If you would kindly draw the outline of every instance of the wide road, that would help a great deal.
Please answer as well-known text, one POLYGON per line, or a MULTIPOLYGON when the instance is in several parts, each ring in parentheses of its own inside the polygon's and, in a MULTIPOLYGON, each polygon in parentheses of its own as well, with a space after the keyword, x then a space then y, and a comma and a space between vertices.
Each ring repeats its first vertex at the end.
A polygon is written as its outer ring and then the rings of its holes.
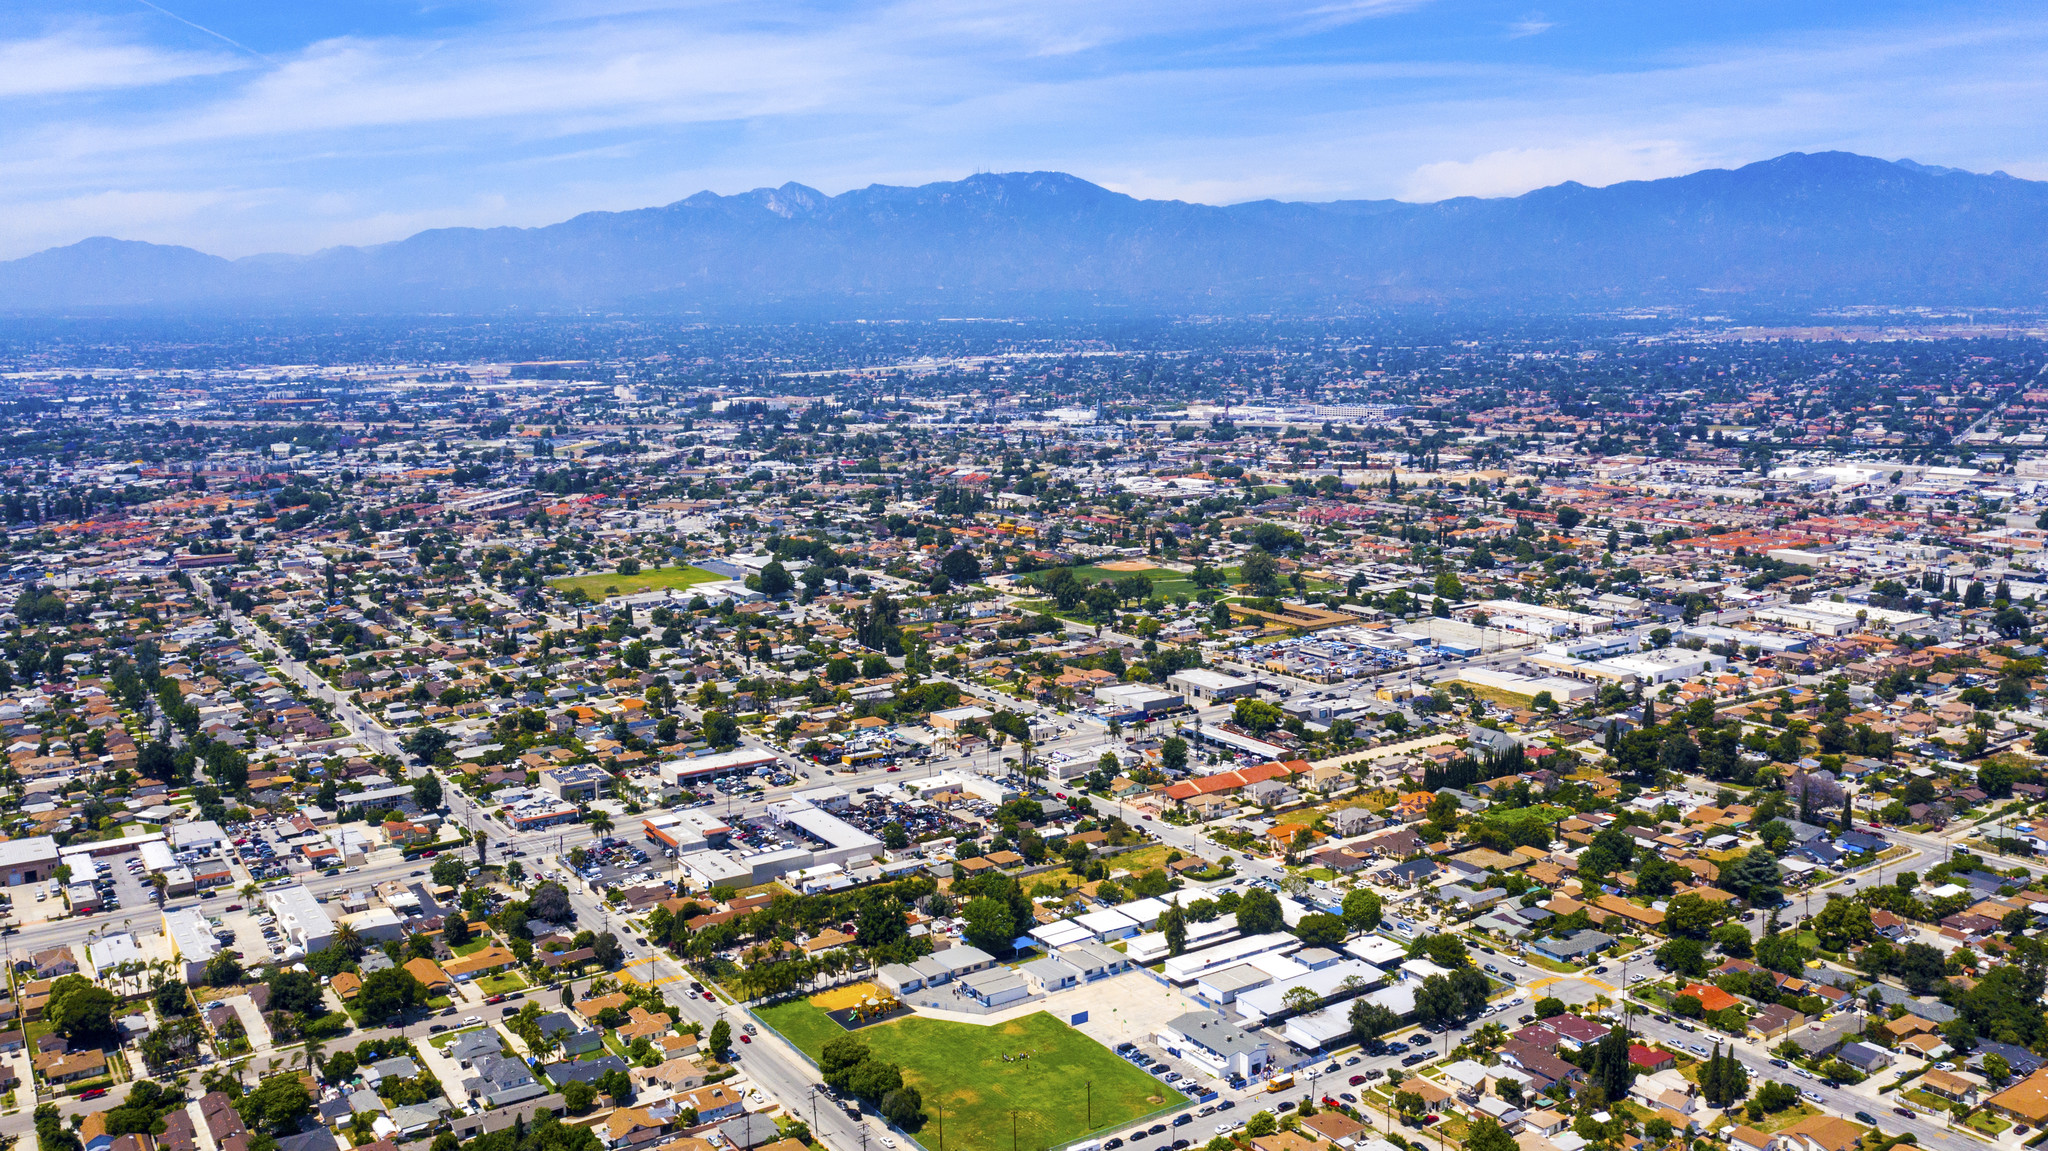
MULTIPOLYGON (((1945 1124, 1917 1115, 1909 1119, 1893 1113, 1893 1096, 1862 1095, 1849 1088, 1828 1088, 1817 1079, 1809 1080, 1795 1076, 1792 1072, 1770 1065, 1771 1057, 1762 1045, 1720 1037, 1722 1045, 1731 1050, 1748 1071, 1752 1093, 1766 1081, 1781 1081, 1818 1096, 1820 1109, 1847 1119, 1862 1110, 1878 1119, 1878 1127, 1889 1136, 1909 1132, 1916 1136, 1920 1147, 1947 1151, 1983 1151, 1983 1145, 1974 1138, 1949 1131, 1945 1124)), ((1688 1033, 1640 1012, 1634 1018, 1634 1029, 1639 1034, 1678 1049, 1695 1043, 1711 1051, 1717 1040, 1711 1032, 1688 1033)), ((1889 1072, 1881 1072, 1863 1085, 1868 1090, 1889 1081, 1889 1072)))

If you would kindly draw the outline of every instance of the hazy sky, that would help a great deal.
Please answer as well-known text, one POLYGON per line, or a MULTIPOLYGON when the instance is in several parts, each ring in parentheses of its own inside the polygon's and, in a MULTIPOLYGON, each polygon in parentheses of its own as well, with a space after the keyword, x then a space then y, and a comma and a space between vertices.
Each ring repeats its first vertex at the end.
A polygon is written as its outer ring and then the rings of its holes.
POLYGON ((2048 178, 2048 8, 2038 3, 1749 2, 1495 3, 1478 0, 1113 0, 628 3, 143 0, 0 3, 0 258, 100 234, 187 244, 224 255, 385 241, 434 225, 546 224, 586 210, 629 208, 795 180, 834 193, 870 183, 920 183, 991 170, 1059 169, 1134 195, 1205 201, 1506 195, 1569 179, 1598 185, 1827 148, 2048 178))

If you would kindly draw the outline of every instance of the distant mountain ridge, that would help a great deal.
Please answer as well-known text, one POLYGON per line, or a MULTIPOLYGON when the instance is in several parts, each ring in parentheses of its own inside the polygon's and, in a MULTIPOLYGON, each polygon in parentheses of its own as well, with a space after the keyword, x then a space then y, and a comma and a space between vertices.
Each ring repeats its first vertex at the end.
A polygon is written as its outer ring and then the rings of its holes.
POLYGON ((1595 188, 1568 182, 1512 198, 1308 203, 1261 201, 1223 207, 1133 198, 1058 172, 988 174, 918 187, 871 186, 832 197, 795 183, 728 196, 703 192, 662 207, 584 214, 544 228, 433 229, 390 244, 227 260, 187 248, 96 238, 0 264, 0 310, 35 313, 109 309, 130 312, 489 312, 506 310, 787 311, 852 315, 884 311, 1140 309, 1218 313, 1412 304, 1571 308, 1712 302, 2041 305, 2048 292, 2048 183, 1837 153, 1791 154, 1745 166, 1595 188))

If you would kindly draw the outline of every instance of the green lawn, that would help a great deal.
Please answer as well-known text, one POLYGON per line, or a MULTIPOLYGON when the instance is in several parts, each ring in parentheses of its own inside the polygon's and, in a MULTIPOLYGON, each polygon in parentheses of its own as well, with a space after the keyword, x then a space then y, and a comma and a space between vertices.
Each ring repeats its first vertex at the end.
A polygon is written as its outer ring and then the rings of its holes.
MULTIPOLYGON (((1078 580, 1089 586, 1137 575, 1143 576, 1152 582, 1154 594, 1170 601, 1175 595, 1184 595, 1193 600, 1201 590, 1189 579, 1190 573, 1166 568, 1157 568, 1136 572, 1119 572, 1106 570, 1096 565, 1082 565, 1070 569, 1078 580)), ((1226 585, 1218 590, 1227 593, 1239 578, 1239 572, 1235 564, 1218 569, 1224 574, 1226 585)), ((1049 601, 1035 610, 1051 610, 1049 601)), ((1045 572, 1028 573, 1033 579, 1042 576, 1045 572)))
MULTIPOLYGON (((922 1091, 928 1118, 918 1140, 936 1148, 941 1126, 948 1151, 1010 1151, 1014 1111, 1018 1146, 1047 1147, 1125 1125, 1161 1109, 1183 1103, 1185 1098, 1082 1034, 1043 1012, 988 1027, 911 1016, 857 1032, 877 1056, 900 1065, 906 1081, 922 1091)), ((760 1015, 815 1059, 826 1041, 847 1034, 818 1009, 801 1000, 760 1011, 760 1015)))
POLYGON ((492 945, 493 940, 487 936, 470 940, 451 949, 456 956, 467 957, 492 945))
POLYGON ((720 581, 729 578, 701 568, 686 566, 657 569, 644 569, 633 577, 613 573, 601 573, 550 580, 549 585, 564 593, 578 588, 593 599, 602 600, 608 594, 607 589, 614 588, 621 594, 630 594, 648 590, 681 589, 703 583, 720 581))
POLYGON ((477 982, 477 986, 487 995, 508 994, 512 992, 526 989, 529 985, 522 975, 515 971, 507 971, 481 978, 477 982))

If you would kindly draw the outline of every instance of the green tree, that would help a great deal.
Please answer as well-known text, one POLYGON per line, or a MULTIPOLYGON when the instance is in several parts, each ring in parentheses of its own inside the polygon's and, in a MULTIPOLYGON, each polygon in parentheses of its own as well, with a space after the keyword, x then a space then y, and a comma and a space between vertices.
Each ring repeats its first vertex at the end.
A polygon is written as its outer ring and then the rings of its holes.
POLYGON ((1353 1001, 1348 1016, 1354 1038, 1361 1043, 1383 1036, 1400 1026, 1400 1018, 1385 1006, 1361 998, 1353 1001))
POLYGON ((763 595, 771 599, 780 599, 790 594, 795 585, 795 581, 785 566, 778 560, 772 560, 761 570, 759 589, 763 595))
POLYGON ((297 1072, 290 1072, 266 1077, 257 1088, 236 1101, 235 1106, 245 1125, 253 1132, 266 1132, 272 1135, 284 1135, 296 1132, 299 1120, 312 1110, 312 1098, 305 1082, 297 1072))
POLYGON ((904 1085, 900 1069, 897 1065, 881 1060, 871 1059, 854 1068, 848 1077, 848 1091, 871 1104, 877 1104, 889 1094, 898 1090, 904 1085))
POLYGON ((1238 904, 1235 917, 1239 934, 1243 937, 1285 931, 1284 917, 1278 898, 1271 891, 1255 887, 1244 893, 1238 904))
POLYGON ((1415 994, 1415 1015, 1418 1020, 1426 1025, 1444 1024, 1456 1020, 1464 1010, 1464 999, 1446 976, 1432 974, 1425 977, 1415 994))
POLYGON ((1235 725, 1254 735, 1263 734, 1279 727, 1284 719, 1284 714, 1277 705, 1261 700, 1245 698, 1237 700, 1233 708, 1232 720, 1235 725))
POLYGON ((963 931, 969 943, 990 953, 1007 953, 1011 948, 1017 934, 1017 921, 1013 909, 1007 901, 983 896, 968 900, 961 912, 964 923, 963 931))
POLYGON ((1433 588, 1434 595, 1448 601, 1458 601, 1464 599, 1464 589, 1457 575, 1446 569, 1435 577, 1433 588))
POLYGON ((1666 929, 1671 935, 1703 940, 1723 915, 1719 908, 1696 893, 1688 891, 1679 894, 1668 901, 1666 909, 1666 929))
POLYGON ((916 1087, 906 1085, 884 1095, 881 1100, 880 1109, 885 1119, 899 1128, 908 1131, 915 1131, 923 1119, 921 1094, 916 1087))
POLYGON ((374 972, 363 979, 361 988, 354 1002, 368 1026, 395 1024, 409 1011, 424 1004, 428 998, 425 987, 412 974, 400 966, 374 972))
POLYGON ((1161 743, 1160 753, 1162 766, 1169 771, 1179 771, 1186 768, 1188 761, 1188 746, 1185 740, 1177 736, 1170 736, 1161 743))
POLYGON ((819 1064, 821 1076, 828 1085, 840 1090, 845 1090, 847 1077, 855 1067, 871 1058, 871 1052, 863 1040, 856 1036, 846 1035, 829 1041, 820 1049, 819 1064))
POLYGON ((269 997, 268 1010, 289 1012, 307 1018, 317 1017, 326 1014, 327 1010, 318 978, 310 972, 284 969, 276 969, 268 981, 269 997))
POLYGON ((1169 948, 1169 957, 1178 956, 1185 951, 1187 940, 1186 915, 1178 902, 1173 902, 1159 917, 1158 926, 1169 948))
POLYGON ((415 801, 423 811, 431 811, 440 808, 443 798, 443 784, 437 773, 430 769, 426 774, 418 778, 414 783, 413 790, 415 801))
POLYGON ((1778 903, 1781 893, 1781 873, 1775 856, 1764 846, 1755 846, 1742 857, 1721 870, 1718 882, 1721 887, 1744 898, 1753 906, 1769 906, 1778 903))
POLYGON ((430 876, 435 884, 442 886, 459 887, 467 877, 467 865, 462 859, 451 855, 444 855, 435 860, 430 870, 430 876))
POLYGON ((1370 931, 1381 923, 1383 903, 1381 898, 1377 893, 1362 887, 1352 889, 1345 895, 1342 906, 1343 917, 1347 927, 1354 931, 1370 931))
POLYGON ((1589 1080, 1602 1088, 1605 1098, 1611 1100, 1625 1100, 1634 1076, 1634 1070, 1628 1056, 1629 1040, 1627 1031, 1619 1026, 1613 1028, 1595 1044, 1588 1070, 1589 1080))
POLYGON ((1699 976, 1706 972, 1705 949, 1700 941, 1688 938, 1678 938, 1665 943, 1656 952, 1658 961, 1674 972, 1689 976, 1699 976))
POLYGON ((1469 1124, 1464 1142, 1464 1151, 1517 1151, 1518 1143, 1492 1117, 1482 1116, 1469 1124))
POLYGON ((1306 946, 1334 949, 1341 948, 1348 934, 1344 920, 1336 915, 1317 913, 1303 916, 1294 928, 1294 933, 1306 946))
POLYGON ((114 1034, 113 1013, 119 1002, 113 992, 94 984, 82 975, 70 974, 53 981, 45 1008, 45 1017, 58 1033, 75 1042, 101 1040, 114 1034))
POLYGON ((1846 950, 1852 945, 1867 943, 1875 938, 1875 929, 1868 904, 1831 894, 1822 910, 1813 917, 1811 927, 1826 948, 1837 951, 1846 950))
POLYGON ((566 1110, 573 1115, 587 1114, 594 1106, 598 1095, 598 1089, 591 1083, 579 1080, 568 1083, 563 1090, 563 1097, 566 1110))
POLYGON ((1449 934, 1438 934, 1419 938, 1410 948, 1410 956, 1421 956, 1443 967, 1453 970, 1471 965, 1470 952, 1461 938, 1449 934))
POLYGON ((1267 596, 1277 595, 1280 587, 1278 567, 1273 557, 1265 550, 1255 546, 1244 556, 1239 565, 1240 578, 1256 595, 1267 596))
POLYGON ((1250 1117, 1246 1124, 1245 1133, 1246 1138, 1260 1138, 1273 1135, 1277 1131, 1278 1121, 1271 1111, 1261 1110, 1250 1117))
POLYGON ((940 561, 939 569, 953 584, 962 585, 979 581, 982 573, 980 563, 971 551, 963 547, 951 551, 940 561))

